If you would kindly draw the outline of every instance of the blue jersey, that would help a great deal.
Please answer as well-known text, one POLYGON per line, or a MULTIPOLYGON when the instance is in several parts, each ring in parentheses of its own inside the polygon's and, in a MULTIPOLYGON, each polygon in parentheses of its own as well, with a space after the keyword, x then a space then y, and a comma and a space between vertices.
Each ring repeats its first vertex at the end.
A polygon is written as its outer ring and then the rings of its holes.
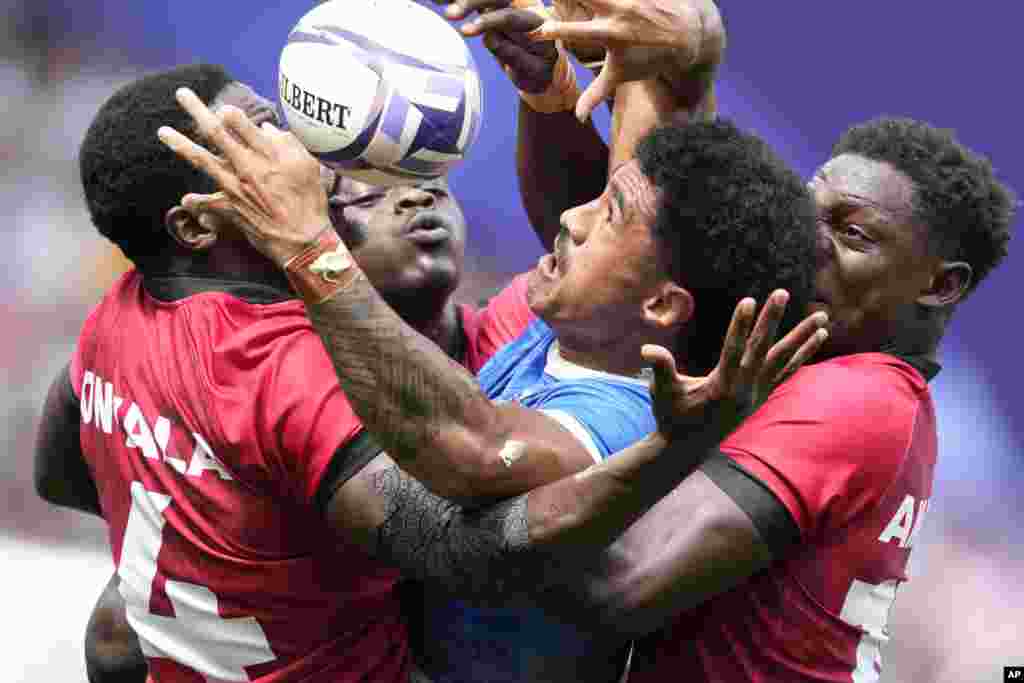
MULTIPOLYGON (((424 633, 426 644, 424 671, 436 683, 516 683, 575 680, 566 672, 583 672, 582 661, 598 666, 607 678, 587 674, 585 681, 616 681, 615 654, 578 632, 574 627, 553 620, 538 610, 482 609, 432 595, 428 589, 425 596, 424 633)), ((630 378, 586 369, 561 359, 553 331, 542 320, 534 320, 522 335, 499 350, 478 373, 478 381, 488 397, 497 402, 512 401, 547 414, 571 431, 598 462, 644 437, 655 429, 647 377, 630 378)))

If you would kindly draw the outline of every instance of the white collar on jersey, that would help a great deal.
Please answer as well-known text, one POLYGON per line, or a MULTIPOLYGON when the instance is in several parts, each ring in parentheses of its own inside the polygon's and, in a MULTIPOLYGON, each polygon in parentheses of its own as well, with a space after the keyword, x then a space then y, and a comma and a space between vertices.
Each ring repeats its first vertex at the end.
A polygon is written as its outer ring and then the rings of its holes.
POLYGON ((560 353, 559 344, 556 340, 548 350, 544 372, 560 380, 597 379, 611 380, 633 384, 649 388, 653 380, 653 370, 648 367, 643 368, 637 375, 622 375, 595 370, 568 361, 560 353))

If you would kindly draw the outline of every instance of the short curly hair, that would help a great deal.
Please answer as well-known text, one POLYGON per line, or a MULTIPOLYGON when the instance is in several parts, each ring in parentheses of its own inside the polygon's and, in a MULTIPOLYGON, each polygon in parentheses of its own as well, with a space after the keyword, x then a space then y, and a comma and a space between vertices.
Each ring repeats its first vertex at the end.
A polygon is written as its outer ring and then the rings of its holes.
POLYGON ((789 329, 802 318, 811 299, 815 266, 816 215, 813 200, 803 181, 757 136, 742 131, 724 118, 713 122, 669 125, 654 129, 638 145, 636 154, 642 172, 658 188, 659 201, 652 232, 664 247, 671 276, 694 296, 695 315, 683 331, 689 372, 708 372, 716 363, 737 301, 750 295, 761 304, 776 287, 788 290, 791 296, 782 328, 789 329))
POLYGON ((914 210, 917 221, 928 230, 927 241, 930 252, 948 261, 964 261, 972 267, 973 275, 968 294, 1006 257, 1017 203, 1014 193, 996 178, 988 159, 969 150, 956 140, 952 131, 933 127, 923 122, 907 118, 882 117, 848 129, 833 148, 832 155, 852 154, 887 163, 907 176, 914 185, 914 210))
POLYGON ((180 67, 143 77, 120 88, 102 106, 89 127, 80 148, 79 167, 86 201, 94 226, 140 268, 161 263, 170 239, 164 228, 164 215, 188 192, 209 193, 216 189, 212 180, 173 153, 157 139, 157 129, 165 124, 184 132, 194 131, 191 119, 175 100, 174 91, 182 86, 192 89, 204 103, 209 103, 233 80, 221 66, 207 64, 180 67))

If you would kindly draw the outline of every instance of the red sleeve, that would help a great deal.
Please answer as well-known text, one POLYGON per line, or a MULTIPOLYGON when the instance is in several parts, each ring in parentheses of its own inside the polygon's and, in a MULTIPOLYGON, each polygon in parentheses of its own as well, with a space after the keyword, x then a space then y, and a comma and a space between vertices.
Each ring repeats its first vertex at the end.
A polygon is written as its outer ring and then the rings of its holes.
POLYGON ((475 374, 503 346, 518 337, 535 318, 527 303, 526 294, 527 273, 515 277, 505 288, 492 298, 483 309, 477 311, 465 306, 461 310, 463 327, 467 341, 467 368, 475 374))
POLYGON ((771 489, 789 511, 805 539, 818 537, 840 528, 880 499, 895 479, 907 456, 919 402, 919 376, 908 365, 878 362, 858 365, 828 361, 801 369, 791 380, 775 391, 765 404, 723 443, 722 450, 771 489))
POLYGON ((275 361, 267 364, 256 409, 258 441, 266 459, 274 459, 290 484, 286 488, 306 502, 311 502, 315 499, 320 483, 335 457, 345 457, 345 447, 364 429, 339 385, 334 368, 322 343, 310 326, 288 336, 274 351, 275 361))

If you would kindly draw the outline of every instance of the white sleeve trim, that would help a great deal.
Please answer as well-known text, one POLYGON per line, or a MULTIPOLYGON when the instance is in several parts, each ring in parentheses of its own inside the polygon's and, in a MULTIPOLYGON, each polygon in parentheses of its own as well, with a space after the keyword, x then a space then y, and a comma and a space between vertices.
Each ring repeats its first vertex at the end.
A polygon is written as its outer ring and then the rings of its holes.
POLYGON ((596 463, 600 463, 605 459, 593 440, 590 433, 576 417, 569 413, 561 410, 553 409, 541 409, 540 412, 552 418, 574 435, 589 453, 596 463))

